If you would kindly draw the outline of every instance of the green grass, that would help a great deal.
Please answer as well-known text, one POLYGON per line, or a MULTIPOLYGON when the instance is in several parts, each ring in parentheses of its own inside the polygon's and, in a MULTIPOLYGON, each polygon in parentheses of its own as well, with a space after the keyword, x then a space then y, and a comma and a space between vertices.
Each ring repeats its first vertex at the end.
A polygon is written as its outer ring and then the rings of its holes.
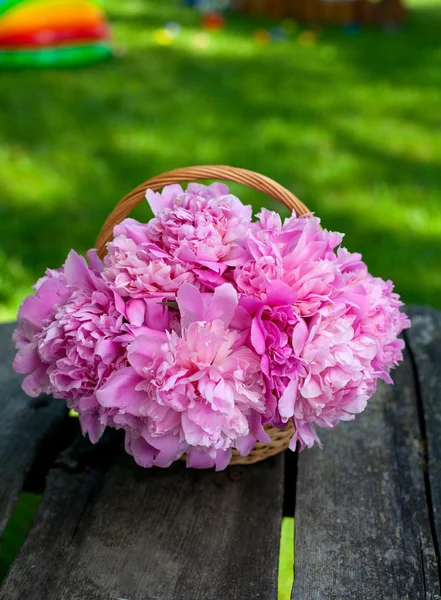
POLYGON ((278 600, 290 600, 293 580, 294 550, 294 534, 295 524, 293 518, 284 518, 282 522, 281 549, 279 567, 279 581, 278 600))
MULTIPOLYGON (((294 190, 322 219, 325 226, 346 232, 345 245, 362 252, 372 272, 394 280, 405 301, 441 306, 441 87, 440 0, 413 0, 409 21, 398 34, 367 30, 351 37, 339 29, 323 29, 315 46, 303 47, 295 37, 285 43, 260 46, 253 41, 253 32, 265 23, 237 16, 229 17, 226 29, 211 36, 207 49, 195 48, 193 35, 199 31, 198 14, 169 0, 111 0, 107 6, 122 55, 114 61, 81 71, 2 72, 0 92, 0 320, 13 319, 19 302, 46 266, 59 266, 72 246, 82 252, 92 245, 109 210, 122 195, 153 174, 178 166, 203 163, 227 163, 261 171, 294 190), (153 43, 153 31, 172 19, 180 22, 184 29, 173 45, 164 48, 153 43)), ((273 204, 247 190, 239 190, 245 202, 273 204)), ((145 207, 137 216, 149 214, 145 207)))
POLYGON ((19 497, 9 520, 8 525, 0 539, 0 586, 7 573, 18 552, 24 541, 31 526, 36 512, 41 501, 41 496, 27 492, 22 492, 19 497))

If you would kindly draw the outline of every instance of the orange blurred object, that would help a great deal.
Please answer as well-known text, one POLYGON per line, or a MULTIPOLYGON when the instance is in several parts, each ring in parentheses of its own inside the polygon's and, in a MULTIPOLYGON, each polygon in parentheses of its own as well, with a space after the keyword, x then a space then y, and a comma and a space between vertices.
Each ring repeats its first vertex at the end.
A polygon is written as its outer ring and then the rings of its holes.
POLYGON ((207 13, 203 15, 202 20, 202 24, 205 29, 212 31, 217 31, 223 29, 225 25, 225 20, 221 13, 214 12, 210 12, 212 13, 207 13))
POLYGON ((264 29, 258 29, 254 34, 254 39, 256 43, 263 45, 267 44, 271 41, 271 37, 268 31, 264 29))

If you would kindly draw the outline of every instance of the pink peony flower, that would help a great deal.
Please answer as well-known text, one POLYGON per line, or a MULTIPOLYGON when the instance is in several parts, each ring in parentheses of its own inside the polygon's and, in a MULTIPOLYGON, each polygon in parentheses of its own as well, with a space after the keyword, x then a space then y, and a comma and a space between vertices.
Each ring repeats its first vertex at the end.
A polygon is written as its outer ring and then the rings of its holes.
POLYGON ((294 217, 287 219, 282 227, 279 215, 263 209, 259 216, 259 222, 249 229, 246 241, 246 250, 250 257, 248 261, 234 269, 234 278, 238 291, 264 299, 271 281, 279 280, 287 284, 296 293, 296 310, 304 316, 310 316, 323 305, 327 303, 334 288, 338 283, 338 272, 333 263, 335 259, 334 249, 341 242, 342 234, 320 230, 318 218, 294 217))
POLYGON ((191 183, 185 193, 179 185, 165 187, 161 195, 148 190, 146 195, 156 217, 145 225, 129 218, 116 226, 103 263, 93 250, 88 253, 89 265, 72 250, 62 270, 50 271, 35 285, 35 294, 23 301, 14 338, 18 351, 13 364, 16 371, 27 375, 22 386, 29 395, 51 392, 79 412, 81 427, 95 443, 106 426, 125 429, 126 449, 142 467, 167 466, 185 454, 188 466, 225 468, 234 449, 248 455, 257 440, 267 443, 266 424, 281 428, 292 419, 296 430, 289 447, 309 447, 320 442, 316 428, 331 428, 363 411, 380 378, 391 384, 390 369, 401 360, 404 342, 397 337, 410 324, 391 282, 371 276, 360 256, 339 247, 343 235, 321 229, 319 220, 311 215, 286 219, 283 224, 277 213, 261 210, 258 222, 251 223, 251 209, 242 205, 222 183, 205 186, 191 183))
POLYGON ((344 249, 339 249, 337 261, 341 270, 345 277, 345 286, 340 293, 349 297, 362 293, 368 303, 367 311, 363 320, 362 327, 363 333, 374 338, 377 344, 377 351, 374 361, 375 368, 387 383, 393 383, 388 372, 403 359, 402 352, 405 346, 404 340, 397 338, 403 330, 410 327, 411 323, 406 314, 399 310, 403 305, 397 294, 393 292, 394 287, 392 281, 386 281, 372 276, 368 273, 366 265, 362 262, 360 253, 350 253, 344 249))
POLYGON ((204 299, 196 287, 184 283, 178 294, 182 331, 180 336, 173 332, 150 338, 140 336, 129 346, 128 359, 131 367, 111 377, 98 394, 98 401, 108 409, 118 408, 120 412, 141 419, 143 425, 134 430, 128 430, 126 448, 142 466, 167 466, 187 451, 187 466, 204 467, 216 465, 216 469, 223 469, 228 464, 233 446, 247 454, 256 441, 251 429, 265 440, 261 424, 256 424, 255 413, 261 414, 265 411, 264 396, 265 389, 258 356, 249 348, 238 345, 239 333, 229 327, 238 303, 236 292, 231 285, 225 284, 216 289, 208 306, 204 308, 204 299), (208 320, 210 313, 218 315, 218 319, 208 320))
POLYGON ((124 297, 139 298, 155 294, 169 294, 173 296, 184 282, 193 283, 197 282, 197 277, 192 271, 190 265, 179 260, 173 258, 153 244, 149 240, 145 226, 131 219, 127 219, 114 228, 115 239, 107 244, 108 253, 104 260, 103 278, 110 287, 124 297))
POLYGON ((334 291, 329 304, 321 309, 311 318, 304 320, 306 327, 298 337, 296 350, 305 368, 305 373, 288 385, 279 402, 279 411, 284 422, 292 417, 297 430, 291 442, 292 449, 298 441, 301 447, 310 447, 319 439, 313 427, 333 428, 341 421, 350 420, 365 409, 368 400, 375 391, 378 377, 392 384, 389 374, 391 367, 401 359, 404 342, 396 337, 411 324, 406 315, 398 311, 402 304, 392 290, 390 283, 371 277, 367 272, 360 255, 351 255, 346 251, 339 251, 339 262, 343 262, 343 277, 349 276, 342 289, 334 291))
POLYGON ((299 355, 306 366, 305 373, 295 382, 288 385, 279 402, 279 410, 283 420, 293 417, 296 431, 291 443, 293 449, 298 440, 302 448, 306 446, 310 447, 319 439, 314 430, 313 425, 326 428, 331 428, 341 421, 350 420, 365 408, 368 398, 373 394, 378 376, 372 364, 376 351, 376 343, 374 339, 361 333, 357 323, 356 309, 342 300, 322 310, 310 320, 307 331, 298 345, 299 355))
POLYGON ((188 185, 185 193, 179 185, 166 186, 161 194, 148 190, 146 196, 155 216, 148 224, 148 239, 172 257, 193 265, 193 272, 199 277, 201 282, 209 287, 222 283, 221 277, 228 266, 236 266, 244 260, 245 253, 242 247, 246 231, 251 222, 251 207, 243 205, 238 198, 230 194, 227 186, 218 182, 209 186, 193 183, 188 185))
POLYGON ((66 281, 74 290, 68 301, 57 310, 52 321, 46 326, 39 336, 38 349, 40 357, 50 365, 47 371, 54 395, 67 400, 69 407, 78 411, 83 433, 88 433, 92 442, 100 438, 105 426, 112 421, 102 414, 101 408, 96 399, 96 393, 114 371, 127 365, 126 346, 134 339, 135 335, 156 333, 158 327, 164 330, 170 326, 169 310, 158 304, 158 299, 140 300, 133 299, 126 303, 107 286, 105 282, 88 268, 84 259, 71 252, 65 265, 66 281))
POLYGON ((267 397, 267 415, 274 425, 283 426, 276 410, 276 401, 283 395, 284 391, 291 381, 298 381, 299 377, 305 373, 305 362, 299 358, 298 353, 299 338, 302 340, 307 328, 304 321, 299 317, 295 309, 295 294, 291 288, 282 282, 274 280, 267 289, 265 302, 260 302, 257 310, 253 310, 254 316, 252 320, 250 340, 251 346, 261 357, 261 369, 267 380, 267 389, 276 397, 271 401, 267 397))
POLYGON ((320 440, 313 427, 334 427, 339 421, 351 419, 365 408, 368 398, 374 393, 376 382, 379 377, 390 383, 389 369, 400 360, 404 342, 397 337, 409 324, 407 317, 399 311, 401 303, 392 290, 391 283, 371 277, 359 254, 352 255, 345 249, 334 250, 341 240, 341 235, 320 230, 318 219, 290 218, 283 225, 276 214, 262 210, 259 223, 248 232, 247 247, 252 259, 235 269, 234 276, 237 288, 261 301, 241 300, 252 316, 250 344, 261 356, 261 367, 277 403, 272 422, 278 426, 292 418, 296 427, 292 448, 299 442, 302 448, 320 440))
POLYGON ((47 320, 53 315, 55 310, 68 299, 70 292, 66 285, 63 269, 55 270, 48 269, 45 276, 38 281, 34 287, 36 293, 27 297, 21 304, 18 314, 18 325, 13 335, 13 340, 18 351, 13 362, 13 367, 16 372, 29 375, 24 379, 22 386, 24 391, 31 397, 36 397, 45 392, 50 393, 50 383, 47 374, 47 366, 40 357, 37 348, 38 336, 41 332, 47 320))

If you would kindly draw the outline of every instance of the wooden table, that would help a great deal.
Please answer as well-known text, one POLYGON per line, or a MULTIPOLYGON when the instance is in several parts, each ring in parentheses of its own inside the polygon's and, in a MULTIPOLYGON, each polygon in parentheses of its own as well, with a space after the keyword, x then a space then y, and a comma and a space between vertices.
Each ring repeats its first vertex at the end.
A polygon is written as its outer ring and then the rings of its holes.
POLYGON ((295 514, 295 583, 291 597, 296 600, 403 600, 440 598, 439 542, 441 534, 441 314, 423 307, 411 311, 413 327, 407 334, 408 346, 404 362, 395 372, 396 386, 381 385, 365 413, 352 423, 341 424, 335 431, 320 433, 324 446, 297 455, 283 454, 251 467, 230 468, 221 473, 186 470, 181 464, 169 469, 142 470, 121 449, 119 436, 106 436, 96 448, 77 438, 77 421, 67 417, 63 402, 46 397, 30 401, 20 390, 21 378, 10 369, 13 352, 10 340, 13 324, 0 327, 0 534, 4 529, 21 489, 44 490, 43 500, 29 534, 0 591, 0 600, 225 600, 276 599, 280 528, 283 512, 295 514))

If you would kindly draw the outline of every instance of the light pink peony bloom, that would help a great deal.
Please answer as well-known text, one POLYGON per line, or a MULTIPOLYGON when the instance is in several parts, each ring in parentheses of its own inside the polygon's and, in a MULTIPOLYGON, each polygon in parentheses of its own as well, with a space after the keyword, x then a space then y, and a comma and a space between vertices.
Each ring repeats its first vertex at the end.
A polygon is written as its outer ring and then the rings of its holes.
POLYGON ((38 351, 41 358, 48 366, 47 371, 54 396, 65 399, 70 407, 79 412, 80 422, 84 433, 88 433, 91 441, 97 441, 101 435, 103 430, 99 418, 99 408, 95 396, 96 391, 114 370, 125 364, 126 359, 123 345, 116 340, 121 335, 125 310, 124 302, 109 289, 99 276, 89 269, 85 260, 72 251, 69 255, 64 266, 66 281, 72 292, 69 300, 58 308, 53 317, 38 336, 38 351))
POLYGON ((88 268, 84 259, 71 252, 65 265, 66 281, 74 290, 69 300, 56 313, 53 320, 39 336, 38 351, 43 360, 49 363, 48 374, 55 396, 66 399, 69 407, 78 411, 83 432, 88 434, 92 441, 99 439, 106 425, 113 424, 111 416, 104 414, 96 398, 97 392, 113 373, 127 364, 126 346, 139 334, 156 335, 158 328, 164 330, 170 327, 169 312, 167 308, 158 305, 159 298, 142 300, 133 299, 126 303, 99 277, 88 268))
POLYGON ((351 254, 345 249, 335 250, 341 240, 341 234, 319 230, 319 219, 293 218, 286 220, 283 226, 275 213, 262 211, 259 222, 248 231, 247 249, 251 257, 247 263, 236 268, 234 277, 238 290, 261 301, 240 300, 252 317, 250 344, 262 357, 261 365, 271 391, 276 396, 277 406, 272 422, 278 426, 292 418, 297 430, 291 445, 311 446, 319 440, 313 426, 332 428, 340 421, 351 419, 365 408, 367 400, 374 392, 378 377, 390 383, 389 369, 402 358, 401 353, 404 342, 397 337, 409 324, 407 317, 399 311, 401 304, 397 295, 392 293, 392 284, 372 277, 358 254, 351 254))
POLYGON ((13 362, 13 367, 16 372, 29 375, 24 379, 22 386, 24 391, 31 397, 36 397, 43 393, 51 392, 49 379, 47 375, 47 366, 40 357, 37 348, 38 336, 41 332, 47 320, 53 315, 55 310, 67 300, 71 293, 67 287, 63 269, 55 270, 48 269, 45 276, 38 281, 34 287, 36 293, 27 297, 21 304, 18 314, 18 326, 14 332, 13 339, 18 351, 13 362))
POLYGON ((189 264, 171 257, 165 252, 150 242, 147 233, 147 227, 131 219, 127 219, 114 228, 115 238, 107 244, 108 252, 104 260, 103 280, 123 297, 140 298, 150 295, 167 293, 173 296, 184 282, 194 283, 198 281, 197 276, 193 273, 189 264))
POLYGON ((311 447, 315 441, 320 442, 312 425, 332 429, 338 422, 353 419, 355 415, 363 411, 369 398, 374 392, 378 375, 371 364, 376 352, 376 340, 359 332, 354 308, 342 301, 336 301, 333 306, 323 309, 310 320, 307 331, 298 345, 299 355, 307 365, 306 375, 287 387, 279 402, 279 411, 284 421, 292 417, 297 430, 290 445, 294 448, 298 440, 302 448, 306 446, 311 447))
POLYGON ((185 283, 177 295, 182 319, 182 332, 180 336, 173 332, 148 338, 143 336, 137 337, 129 347, 128 358, 131 367, 111 377, 98 394, 98 401, 109 410, 118 408, 121 413, 142 419, 143 426, 128 432, 126 447, 143 466, 167 466, 187 451, 187 466, 225 468, 229 461, 233 446, 245 454, 251 450, 256 440, 250 429, 265 440, 260 420, 255 415, 265 412, 264 394, 265 390, 258 356, 249 348, 238 344, 241 335, 229 327, 238 303, 236 293, 231 285, 225 284, 216 289, 209 303, 194 286, 185 283), (218 319, 210 320, 210 313, 218 315, 218 319))
POLYGON ((388 383, 392 383, 389 373, 390 369, 397 365, 403 358, 402 353, 404 346, 404 340, 397 338, 403 330, 410 327, 410 321, 406 314, 399 310, 403 305, 397 293, 393 292, 394 287, 392 281, 386 281, 372 276, 368 273, 366 265, 362 262, 360 253, 350 253, 345 249, 339 249, 337 261, 339 268, 344 275, 345 281, 344 287, 340 292, 342 296, 350 298, 360 298, 360 294, 365 296, 365 314, 361 325, 363 334, 370 336, 376 340, 377 350, 373 363, 380 376, 388 383))
POLYGON ((83 432, 88 434, 93 443, 98 440, 106 424, 111 422, 111 418, 103 414, 96 400, 96 391, 114 371, 127 364, 126 346, 140 333, 149 335, 161 327, 163 331, 170 327, 169 310, 163 306, 158 305, 158 298, 142 300, 132 299, 126 303, 106 285, 100 276, 102 265, 93 253, 88 253, 94 268, 89 268, 85 260, 72 251, 69 255, 61 272, 49 272, 47 277, 39 282, 36 295, 26 299, 21 309, 19 326, 14 335, 19 351, 14 362, 14 368, 20 372, 32 372, 24 381, 24 390, 31 395, 37 396, 42 392, 51 393, 56 397, 65 399, 69 407, 78 411, 83 432))
POLYGON ((236 268, 233 275, 238 291, 265 299, 265 294, 272 281, 279 280, 290 286, 296 295, 296 311, 303 316, 311 316, 323 305, 327 303, 333 290, 338 283, 339 274, 333 263, 335 259, 334 250, 342 240, 342 234, 320 230, 318 218, 290 217, 282 226, 279 215, 263 209, 259 216, 259 222, 254 224, 248 231, 246 242, 246 251, 250 257, 248 261, 236 268))
POLYGON ((222 276, 228 266, 236 266, 244 261, 245 254, 243 244, 246 231, 251 222, 251 207, 243 205, 239 199, 229 193, 228 187, 220 182, 209 186, 193 183, 188 185, 185 193, 179 185, 166 186, 161 194, 148 190, 146 196, 155 216, 148 224, 148 239, 172 257, 193 265, 194 272, 203 284, 211 288, 222 283, 222 276))
POLYGON ((329 304, 321 309, 311 318, 304 320, 306 326, 297 340, 297 351, 305 366, 306 377, 304 374, 288 385, 279 402, 279 411, 283 421, 293 418, 296 431, 291 443, 292 449, 298 441, 301 447, 311 447, 319 439, 312 425, 324 428, 333 428, 341 421, 350 420, 365 409, 368 400, 375 391, 378 377, 392 384, 389 371, 402 357, 404 342, 396 337, 411 324, 406 315, 398 311, 402 304, 392 292, 392 284, 369 276, 360 255, 352 255, 342 250, 338 256, 343 277, 350 277, 341 289, 336 289, 329 304))

